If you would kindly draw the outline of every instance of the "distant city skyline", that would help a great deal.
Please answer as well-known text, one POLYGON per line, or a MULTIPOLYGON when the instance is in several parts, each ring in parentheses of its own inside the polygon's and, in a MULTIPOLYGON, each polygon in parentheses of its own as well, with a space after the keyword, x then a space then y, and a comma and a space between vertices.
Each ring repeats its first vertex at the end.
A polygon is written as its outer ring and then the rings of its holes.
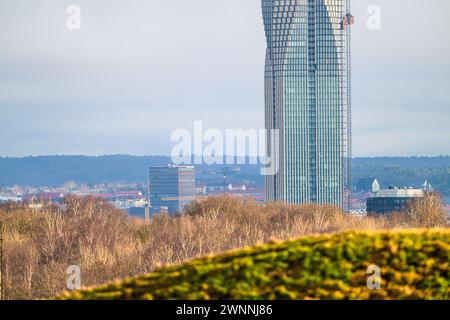
MULTIPOLYGON (((118 0, 61 0, 10 1, 0 0, 0 134, 0 156, 71 154, 99 155, 104 154, 169 154, 173 144, 170 140, 171 132, 178 128, 192 129, 195 120, 202 120, 210 128, 264 128, 264 86, 263 75, 265 42, 260 0, 190 0, 131 0, 126 3, 118 0), (66 7, 74 4, 81 8, 81 30, 67 30, 66 25, 66 7)), ((450 3, 439 0, 359 0, 351 2, 356 21, 353 32, 353 156, 450 155, 450 59, 449 22, 446 18, 450 3), (370 30, 366 27, 367 7, 377 5, 381 10, 381 30, 370 30)))

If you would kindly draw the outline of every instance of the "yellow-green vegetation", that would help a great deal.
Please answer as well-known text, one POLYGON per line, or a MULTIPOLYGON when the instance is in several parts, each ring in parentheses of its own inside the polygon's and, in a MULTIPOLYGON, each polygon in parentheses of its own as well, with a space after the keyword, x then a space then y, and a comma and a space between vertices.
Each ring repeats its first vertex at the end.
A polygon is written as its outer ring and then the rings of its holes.
POLYGON ((161 269, 153 273, 136 278, 99 287, 65 294, 61 299, 270 299, 450 299, 450 231, 442 229, 418 230, 382 232, 355 232, 304 238, 298 240, 281 243, 272 243, 257 247, 238 250, 215 256, 194 260, 178 266, 161 269), (376 264, 381 270, 381 289, 369 289, 367 283, 369 276, 368 267, 376 264))

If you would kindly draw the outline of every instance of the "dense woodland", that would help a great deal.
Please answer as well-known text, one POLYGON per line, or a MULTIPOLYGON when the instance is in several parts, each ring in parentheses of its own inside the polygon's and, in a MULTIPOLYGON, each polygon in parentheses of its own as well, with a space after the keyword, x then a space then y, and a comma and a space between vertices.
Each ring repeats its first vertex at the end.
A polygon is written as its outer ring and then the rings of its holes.
MULTIPOLYGON (((92 184, 110 182, 141 183, 145 184, 147 177, 147 167, 154 165, 165 165, 171 162, 170 157, 160 156, 144 156, 112 155, 95 157, 83 156, 51 156, 16 158, 0 158, 0 187, 17 185, 38 186, 59 186, 69 181, 80 183, 92 184)), ((361 178, 377 178, 384 188, 390 185, 407 186, 419 186, 427 179, 438 190, 446 196, 450 195, 450 156, 441 156, 439 157, 397 157, 357 158, 353 159, 353 181, 355 186, 361 178)), ((259 173, 259 165, 236 165, 233 167, 239 167, 239 171, 235 172, 228 178, 230 182, 244 182, 250 185, 263 186, 264 179, 259 173)), ((222 183, 222 175, 210 173, 218 171, 224 166, 218 165, 212 166, 202 165, 197 167, 197 182, 202 183, 222 183)))

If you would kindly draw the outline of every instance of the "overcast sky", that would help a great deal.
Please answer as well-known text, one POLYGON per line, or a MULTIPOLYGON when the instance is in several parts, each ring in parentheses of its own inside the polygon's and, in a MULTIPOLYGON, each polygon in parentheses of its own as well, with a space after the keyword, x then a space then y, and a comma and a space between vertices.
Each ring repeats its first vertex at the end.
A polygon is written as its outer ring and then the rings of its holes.
MULTIPOLYGON (((0 156, 18 156, 52 154, 169 154, 172 146, 169 135, 177 128, 192 129, 194 120, 203 120, 206 128, 264 128, 264 86, 263 79, 265 44, 259 0, 0 0, 0 156), (66 8, 73 3, 81 8, 81 30, 66 29, 66 8)), ((398 155, 450 155, 450 20, 447 16, 450 9, 450 2, 441 0, 353 0, 353 10, 356 20, 353 35, 353 123, 354 155, 359 156, 398 155), (378 5, 381 9, 381 30, 369 30, 366 25, 369 5, 378 5)))

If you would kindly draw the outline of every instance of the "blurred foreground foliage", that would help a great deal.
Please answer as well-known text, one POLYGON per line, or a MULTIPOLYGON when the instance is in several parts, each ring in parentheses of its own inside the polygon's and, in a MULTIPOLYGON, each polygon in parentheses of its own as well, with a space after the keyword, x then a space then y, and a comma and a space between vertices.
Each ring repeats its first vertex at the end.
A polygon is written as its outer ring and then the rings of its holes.
POLYGON ((273 242, 265 245, 228 252, 224 254, 197 259, 178 266, 163 268, 147 275, 98 287, 65 294, 61 299, 246 299, 440 299, 450 299, 450 231, 446 229, 429 229, 427 230, 413 230, 370 232, 351 232, 302 238, 297 240, 280 243, 273 242), (376 264, 381 270, 381 289, 375 290, 368 289, 368 267, 376 264))

